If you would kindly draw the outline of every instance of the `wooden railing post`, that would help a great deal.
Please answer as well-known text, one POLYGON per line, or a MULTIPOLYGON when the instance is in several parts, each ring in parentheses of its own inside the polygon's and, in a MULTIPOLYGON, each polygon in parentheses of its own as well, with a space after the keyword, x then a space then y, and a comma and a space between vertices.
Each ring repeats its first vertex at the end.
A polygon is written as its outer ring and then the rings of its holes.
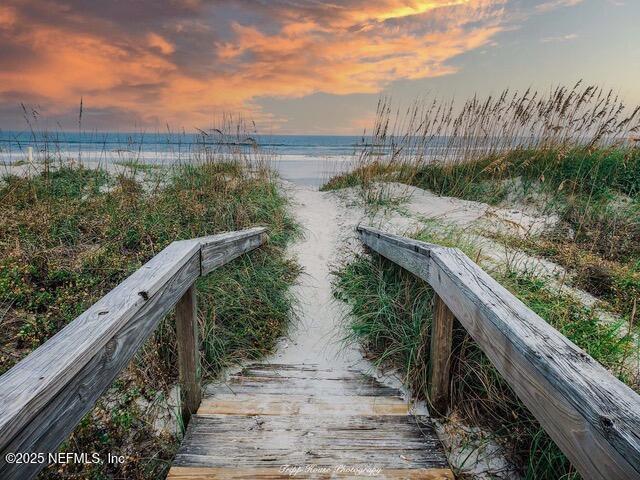
POLYGON ((448 248, 386 233, 360 224, 358 231, 363 244, 427 282, 442 299, 436 297, 431 354, 431 396, 433 403, 441 405, 449 386, 447 361, 450 357, 452 311, 459 322, 524 404, 583 477, 595 480, 623 479, 638 480, 640 475, 640 396, 529 308, 458 249, 448 248))
POLYGON ((434 293, 434 306, 430 350, 429 400, 436 412, 434 413, 445 414, 449 399, 449 379, 450 361, 452 345, 452 329, 454 320, 454 316, 440 296, 434 293))
POLYGON ((47 462, 11 463, 6 461, 6 453, 43 454, 54 453, 123 369, 170 310, 176 307, 180 379, 185 419, 197 410, 201 398, 199 378, 199 358, 197 344, 195 288, 186 289, 200 277, 263 244, 265 227, 256 228, 173 242, 75 319, 59 332, 0 377, 0 479, 27 479, 35 477, 47 462))
POLYGON ((182 417, 185 427, 188 422, 192 413, 196 413, 201 401, 200 368, 197 317, 197 302, 195 285, 192 285, 179 300, 176 306, 176 329, 180 388, 181 392, 182 417))

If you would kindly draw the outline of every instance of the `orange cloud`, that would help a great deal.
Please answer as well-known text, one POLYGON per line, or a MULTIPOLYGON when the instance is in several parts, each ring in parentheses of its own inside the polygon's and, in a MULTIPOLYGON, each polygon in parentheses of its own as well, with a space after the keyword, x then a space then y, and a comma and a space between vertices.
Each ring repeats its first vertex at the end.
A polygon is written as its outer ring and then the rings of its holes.
POLYGON ((150 47, 154 47, 158 49, 162 54, 166 55, 170 55, 175 51, 175 47, 165 39, 161 36, 152 32, 147 35, 148 44, 150 47))
POLYGON ((17 16, 15 10, 10 7, 6 6, 0 6, 0 28, 7 28, 12 26, 15 22, 17 16))
POLYGON ((335 94, 376 93, 395 80, 424 78, 454 73, 449 59, 489 43, 504 27, 504 8, 508 0, 356 1, 321 4, 317 2, 232 2, 222 5, 195 1, 141 1, 138 9, 101 4, 89 11, 70 0, 25 0, 0 9, 0 41, 8 47, 6 58, 0 53, 0 98, 3 102, 36 99, 46 114, 63 116, 77 105, 81 95, 87 107, 127 115, 144 125, 164 121, 189 128, 210 123, 214 112, 229 111, 244 113, 274 129, 282 121, 259 108, 257 100, 264 97, 293 98, 320 92, 335 94))

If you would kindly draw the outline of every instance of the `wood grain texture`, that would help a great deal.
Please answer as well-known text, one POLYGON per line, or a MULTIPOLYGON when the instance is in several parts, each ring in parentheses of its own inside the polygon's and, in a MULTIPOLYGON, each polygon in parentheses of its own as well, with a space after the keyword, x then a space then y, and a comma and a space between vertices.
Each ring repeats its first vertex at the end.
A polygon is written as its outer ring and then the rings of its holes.
POLYGON ((96 402, 134 355, 162 319, 198 276, 200 270, 199 255, 197 252, 176 274, 173 278, 151 297, 143 306, 91 359, 43 408, 33 414, 29 422, 11 439, 7 439, 0 451, 0 479, 20 479, 31 478, 45 465, 31 464, 7 464, 4 459, 7 452, 54 452, 96 402))
MULTIPOLYGON (((319 467, 314 469, 316 473, 308 472, 303 472, 293 475, 295 467, 288 469, 261 467, 251 468, 190 467, 179 467, 173 466, 166 479, 173 480, 247 480, 251 479, 260 480, 288 480, 295 478, 331 479, 336 478, 374 478, 384 480, 454 480, 453 472, 449 468, 443 469, 432 468, 426 469, 384 469, 377 475, 354 476, 352 472, 319 467)), ((361 467, 366 469, 367 465, 361 467)))
POLYGON ((596 479, 640 479, 640 397, 592 358, 538 316, 457 249, 439 247, 413 240, 398 241, 398 237, 366 227, 359 227, 360 237, 365 244, 383 255, 390 249, 395 251, 393 261, 415 273, 430 284, 469 333, 548 433, 585 478, 596 479), (421 255, 426 266, 416 269, 416 254, 421 255))
POLYGON ((355 396, 383 396, 401 398, 400 392, 396 389, 382 385, 375 379, 360 372, 343 372, 339 374, 328 371, 311 371, 306 367, 301 367, 297 374, 285 365, 272 365, 269 370, 262 365, 246 367, 240 372, 232 375, 223 382, 218 382, 206 386, 205 395, 212 396, 221 394, 252 395, 256 393, 285 396, 290 395, 305 395, 309 397, 332 395, 355 396))
POLYGON ((212 398, 205 398, 198 409, 198 415, 313 415, 317 414, 332 415, 402 415, 406 416, 409 412, 409 405, 399 398, 378 396, 371 397, 363 396, 348 396, 336 395, 330 396, 284 395, 258 395, 253 394, 231 395, 219 394, 212 398))
POLYGON ((184 425, 188 424, 191 414, 196 412, 201 402, 200 367, 200 356, 198 336, 196 287, 192 284, 189 289, 185 292, 176 305, 176 339, 178 356, 179 379, 181 395, 181 414, 184 425))
POLYGON ((428 278, 430 265, 429 258, 431 248, 436 248, 436 246, 428 244, 420 245, 410 239, 398 236, 384 234, 384 232, 368 227, 358 227, 358 232, 363 243, 379 254, 392 261, 417 276, 423 279, 428 278))
POLYGON ((437 435, 428 417, 410 414, 411 407, 397 389, 386 387, 373 378, 351 369, 335 371, 313 365, 255 364, 246 367, 227 381, 222 391, 219 385, 208 391, 214 396, 204 398, 198 413, 193 416, 168 478, 218 478, 222 479, 251 478, 292 478, 284 469, 291 466, 304 469, 296 473, 295 478, 365 478, 349 472, 339 473, 340 466, 382 469, 377 478, 453 478, 437 435), (365 385, 368 395, 354 394, 365 385), (298 393, 293 394, 286 389, 296 385, 298 393), (319 466, 324 472, 303 470, 319 466))
POLYGON ((430 349, 429 398, 430 403, 438 414, 445 414, 449 400, 450 362, 452 346, 452 337, 453 325, 455 317, 438 294, 434 294, 434 311, 431 335, 430 349))
MULTIPOLYGON (((45 453, 55 451, 60 444, 111 383, 166 314, 204 271, 208 272, 263 243, 266 238, 265 229, 261 227, 238 232, 174 242, 126 279, 72 322, 2 376, 0 384, 0 478, 32 478, 42 465, 7 465, 3 456, 9 452, 34 452, 45 453)), ((195 393, 190 403, 195 410, 195 393)))
POLYGON ((227 263, 241 255, 250 251, 262 245, 266 240, 266 227, 257 227, 235 232, 231 232, 195 239, 201 244, 202 266, 202 275, 206 275, 215 269, 227 263))

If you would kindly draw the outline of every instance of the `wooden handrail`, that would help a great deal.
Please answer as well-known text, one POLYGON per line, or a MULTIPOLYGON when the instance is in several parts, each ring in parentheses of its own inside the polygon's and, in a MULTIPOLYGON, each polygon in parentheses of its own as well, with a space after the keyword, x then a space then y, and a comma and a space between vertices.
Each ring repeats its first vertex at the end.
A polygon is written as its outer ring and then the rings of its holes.
POLYGON ((359 226, 357 230, 362 241, 371 249, 429 283, 436 293, 435 332, 439 332, 431 358, 439 372, 430 378, 436 382, 437 403, 442 403, 442 382, 448 383, 448 376, 443 380, 442 359, 450 357, 450 341, 442 340, 442 335, 450 335, 450 327, 437 324, 451 317, 438 305, 441 300, 468 332, 522 401, 585 479, 640 479, 640 396, 612 375, 595 360, 552 327, 492 278, 458 249, 447 248, 386 233, 370 227, 359 226), (444 345, 444 351, 438 351, 440 345, 444 345))
POLYGON ((245 230, 172 243, 38 348, 0 377, 0 479, 31 478, 48 463, 47 454, 55 451, 125 366, 167 313, 178 303, 177 327, 180 376, 185 420, 196 407, 200 397, 198 364, 194 282, 199 277, 261 245, 266 239, 266 228, 257 227, 245 230), (43 453, 46 461, 23 464, 7 463, 6 453, 43 453))

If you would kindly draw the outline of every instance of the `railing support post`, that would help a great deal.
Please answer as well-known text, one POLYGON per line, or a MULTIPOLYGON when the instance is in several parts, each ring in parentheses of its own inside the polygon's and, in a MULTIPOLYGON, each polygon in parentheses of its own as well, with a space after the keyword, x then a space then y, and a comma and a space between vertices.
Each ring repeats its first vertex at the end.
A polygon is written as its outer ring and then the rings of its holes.
POLYGON ((181 392, 182 418, 185 427, 188 422, 192 413, 196 412, 200 404, 201 398, 200 367, 197 316, 197 302, 195 285, 192 285, 179 300, 176 306, 176 330, 180 388, 181 392))
POLYGON ((452 345, 452 329, 455 317, 444 302, 438 295, 434 293, 434 307, 430 349, 429 399, 432 406, 435 410, 435 413, 442 414, 446 413, 446 409, 449 401, 449 379, 450 361, 452 345))

